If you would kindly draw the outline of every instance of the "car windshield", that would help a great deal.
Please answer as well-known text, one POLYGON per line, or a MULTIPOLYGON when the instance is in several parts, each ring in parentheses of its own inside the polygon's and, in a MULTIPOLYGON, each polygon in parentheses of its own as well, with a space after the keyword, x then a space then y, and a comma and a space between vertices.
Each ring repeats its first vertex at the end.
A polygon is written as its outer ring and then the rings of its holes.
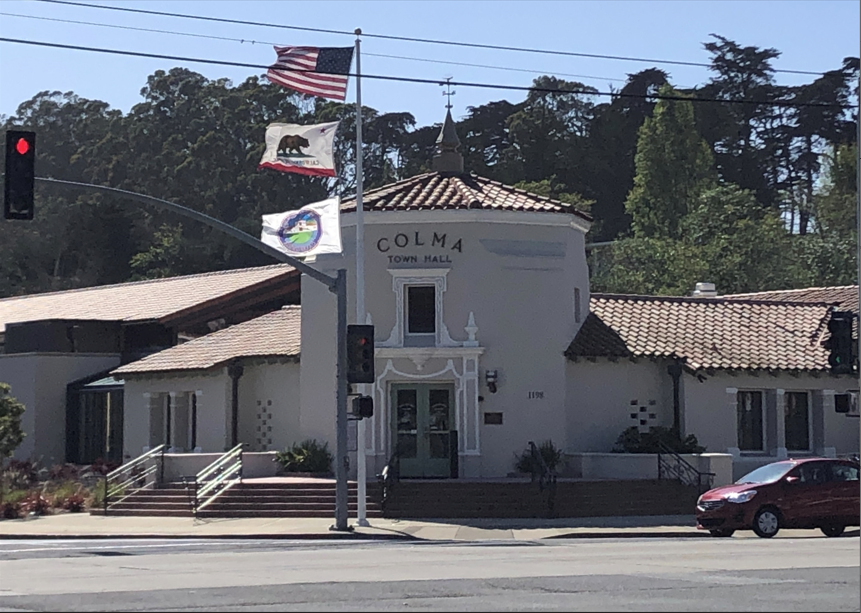
POLYGON ((776 481, 782 477, 794 467, 795 463, 785 462, 780 462, 763 466, 745 475, 735 482, 737 484, 748 484, 771 483, 776 481))

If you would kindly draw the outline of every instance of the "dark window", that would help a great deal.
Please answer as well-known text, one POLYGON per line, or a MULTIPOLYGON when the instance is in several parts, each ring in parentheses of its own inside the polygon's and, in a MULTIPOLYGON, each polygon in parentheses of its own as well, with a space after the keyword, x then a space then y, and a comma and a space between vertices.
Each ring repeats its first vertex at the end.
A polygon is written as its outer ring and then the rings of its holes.
POLYGON ((785 425, 785 442, 787 450, 804 451, 809 450, 809 423, 808 396, 807 392, 786 392, 784 405, 785 425))
POLYGON ((833 463, 831 466, 831 480, 836 481, 859 481, 859 468, 845 464, 833 463))
POLYGON ((795 473, 799 478, 799 483, 810 484, 821 484, 826 482, 826 467, 824 463, 816 463, 806 463, 799 466, 795 473))
POLYGON ((410 334, 431 334, 435 333, 435 323, 436 319, 435 306, 435 286, 411 286, 407 288, 407 332, 410 334))
POLYGON ((503 414, 499 412, 488 412, 484 414, 484 423, 487 425, 503 425, 503 414))
POLYGON ((835 407, 835 412, 840 413, 858 415, 857 401, 858 393, 856 390, 855 392, 848 392, 834 395, 835 407))
POLYGON ((738 448, 743 451, 763 451, 763 426, 762 393, 755 391, 739 391, 737 395, 737 422, 738 448))

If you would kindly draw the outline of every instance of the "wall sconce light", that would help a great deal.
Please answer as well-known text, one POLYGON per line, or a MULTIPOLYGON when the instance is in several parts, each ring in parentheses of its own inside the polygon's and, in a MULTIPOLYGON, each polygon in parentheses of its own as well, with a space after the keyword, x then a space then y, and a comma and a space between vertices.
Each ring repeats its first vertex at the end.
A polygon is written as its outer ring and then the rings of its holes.
POLYGON ((492 394, 497 392, 497 370, 487 370, 485 373, 485 378, 488 389, 492 394))

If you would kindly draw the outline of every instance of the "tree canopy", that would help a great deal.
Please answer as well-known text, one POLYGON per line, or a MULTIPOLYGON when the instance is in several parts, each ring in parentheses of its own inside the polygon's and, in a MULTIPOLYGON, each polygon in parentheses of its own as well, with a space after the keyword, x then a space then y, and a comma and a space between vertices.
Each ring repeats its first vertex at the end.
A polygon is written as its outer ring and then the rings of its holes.
MULTIPOLYGON (((857 190, 854 167, 858 58, 848 58, 839 66, 801 86, 778 86, 773 63, 781 53, 713 36, 706 43, 712 76, 702 87, 681 91, 665 71, 652 67, 633 74, 609 100, 583 84, 548 75, 539 76, 523 100, 498 100, 468 109, 457 125, 467 171, 588 208, 596 220, 586 242, 613 244, 589 251, 593 291, 688 294, 696 281, 715 281, 721 293, 856 282, 854 201, 857 190), (666 96, 714 99, 713 103, 659 99, 666 96), (838 106, 785 106, 780 103, 812 103, 838 106)), ((213 80, 179 67, 151 74, 141 91, 142 101, 126 113, 70 92, 44 91, 21 103, 14 116, 0 117, 1 127, 32 129, 39 133, 37 175, 117 187, 176 202, 258 235, 262 216, 355 190, 355 107, 294 93, 255 75, 236 85, 225 79, 213 80), (306 124, 340 120, 336 149, 337 179, 313 178, 256 168, 263 152, 265 127, 274 121, 306 124)), ((84 193, 55 185, 37 184, 36 222, 0 222, 0 297, 264 264, 269 260, 255 250, 170 213, 133 206, 110 195, 84 193)), ((409 111, 382 113, 365 106, 363 149, 366 190, 429 170, 440 125, 418 126, 409 111)))

